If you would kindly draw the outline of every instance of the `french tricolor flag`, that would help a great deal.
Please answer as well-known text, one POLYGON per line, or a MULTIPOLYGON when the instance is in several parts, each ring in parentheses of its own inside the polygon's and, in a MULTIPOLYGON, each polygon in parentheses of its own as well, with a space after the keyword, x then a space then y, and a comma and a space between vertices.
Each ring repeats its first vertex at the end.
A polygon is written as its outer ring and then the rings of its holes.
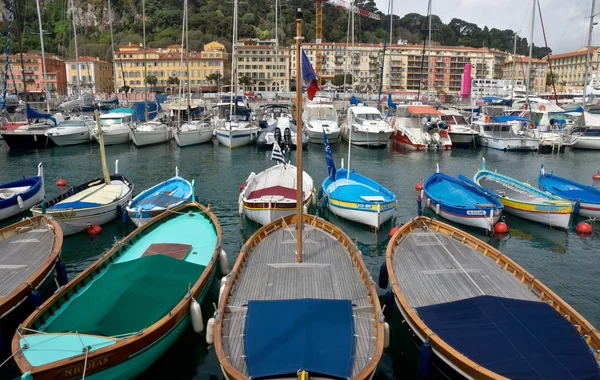
POLYGON ((306 87, 308 99, 313 101, 314 96, 319 89, 318 78, 310 62, 303 49, 302 50, 302 75, 305 87, 306 87))

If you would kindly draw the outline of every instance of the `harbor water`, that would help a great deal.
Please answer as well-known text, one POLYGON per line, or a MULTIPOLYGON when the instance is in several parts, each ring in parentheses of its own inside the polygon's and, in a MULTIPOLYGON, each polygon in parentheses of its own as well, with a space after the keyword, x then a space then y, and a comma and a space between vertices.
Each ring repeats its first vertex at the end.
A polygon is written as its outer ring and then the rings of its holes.
MULTIPOLYGON (((431 175, 438 163, 442 172, 454 176, 461 174, 471 178, 481 165, 481 158, 485 155, 487 168, 537 186, 537 178, 542 162, 548 171, 588 185, 593 184, 592 175, 600 169, 597 152, 568 150, 564 154, 546 155, 497 151, 483 148, 456 149, 440 152, 409 152, 397 149, 391 142, 385 149, 352 148, 351 167, 395 192, 398 200, 394 218, 378 232, 341 220, 325 211, 314 209, 318 214, 341 227, 357 244, 376 282, 380 266, 383 262, 391 228, 417 215, 415 184, 431 175)), ((176 165, 184 178, 196 181, 196 193, 201 203, 210 206, 219 219, 223 233, 223 245, 232 266, 242 245, 259 226, 238 216, 238 189, 251 172, 257 173, 272 165, 271 152, 248 146, 231 150, 215 143, 179 149, 174 142, 139 149, 127 144, 106 147, 109 171, 113 172, 115 160, 119 159, 119 170, 133 182, 137 193, 174 175, 176 165)), ((500 250, 548 286, 585 317, 596 327, 600 326, 600 277, 597 272, 600 265, 600 231, 584 238, 575 232, 575 224, 583 219, 575 218, 569 231, 557 230, 506 214, 510 235, 501 238, 471 229, 467 231, 500 250)), ((44 163, 46 197, 53 197, 60 191, 55 184, 58 179, 65 179, 69 185, 76 185, 101 176, 100 152, 96 143, 34 151, 11 151, 0 140, 0 184, 36 174, 38 162, 44 163)), ((201 379, 223 379, 214 350, 205 343, 203 336, 195 335, 191 329, 147 372, 144 378, 201 379)), ((64 238, 62 254, 71 279, 92 263, 119 238, 133 231, 135 225, 116 220, 104 226, 101 236, 90 236, 82 233, 64 238)), ((394 310, 391 326, 392 342, 379 365, 375 379, 416 378, 417 353, 398 310, 394 310)), ((317 189, 327 174, 323 146, 310 144, 303 157, 304 170, 313 178, 317 189)), ((342 159, 348 164, 348 146, 343 142, 331 146, 337 167, 342 159)), ((211 315, 218 291, 214 285, 211 294, 202 307, 205 320, 211 315)), ((28 214, 24 214, 0 222, 0 227, 10 225, 28 214)), ((294 164, 296 155, 293 150, 288 157, 294 164)), ((432 212, 426 211, 427 216, 436 216, 432 212)), ((19 376, 15 369, 10 375, 19 376)), ((386 292, 379 289, 381 297, 386 292)))

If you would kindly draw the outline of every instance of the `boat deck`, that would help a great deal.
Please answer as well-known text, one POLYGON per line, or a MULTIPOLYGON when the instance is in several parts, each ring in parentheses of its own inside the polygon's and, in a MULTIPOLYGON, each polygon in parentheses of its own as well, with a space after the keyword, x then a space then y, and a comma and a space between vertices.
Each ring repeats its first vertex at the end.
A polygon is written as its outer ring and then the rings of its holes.
POLYGON ((485 295, 532 301, 538 301, 537 297, 515 277, 498 265, 492 260, 459 241, 441 233, 430 231, 421 231, 415 230, 400 241, 394 252, 393 261, 393 269, 401 289, 409 304, 414 308, 439 304, 485 295))
POLYGON ((492 191, 501 196, 520 201, 533 203, 546 202, 548 201, 548 199, 534 195, 534 194, 507 183, 499 181, 495 179, 487 177, 483 177, 478 180, 478 182, 481 186, 492 191))
POLYGON ((5 238, 0 234, 0 297, 6 297, 39 269, 52 252, 53 247, 54 233, 50 230, 45 222, 36 223, 30 227, 23 227, 22 233, 5 238))
POLYGON ((244 375, 248 375, 245 358, 243 341, 248 300, 281 300, 306 298, 351 300, 354 321, 355 341, 354 361, 352 367, 352 376, 358 374, 369 362, 375 353, 376 343, 375 334, 374 307, 370 302, 368 290, 362 280, 347 251, 338 240, 321 230, 305 225, 303 247, 303 264, 295 264, 295 253, 294 224, 270 234, 249 254, 245 265, 231 292, 223 322, 223 348, 231 364, 244 375))

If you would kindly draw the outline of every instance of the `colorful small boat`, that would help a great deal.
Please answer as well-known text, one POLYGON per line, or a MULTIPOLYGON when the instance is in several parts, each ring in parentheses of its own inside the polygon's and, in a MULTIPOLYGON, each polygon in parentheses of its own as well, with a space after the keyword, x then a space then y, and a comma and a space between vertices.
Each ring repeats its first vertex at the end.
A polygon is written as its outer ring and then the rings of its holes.
POLYGON ((600 334, 594 326, 550 289, 512 260, 491 246, 458 229, 438 221, 423 217, 418 217, 400 227, 387 246, 386 261, 380 273, 388 274, 380 284, 383 289, 391 283, 392 291, 386 298, 385 310, 392 309, 395 301, 416 345, 420 347, 418 371, 419 378, 424 378, 435 367, 439 378, 495 380, 518 379, 600 379, 599 358, 600 334))
MULTIPOLYGON (((32 310, 41 305, 42 296, 55 291, 53 270, 56 266, 57 279, 58 285, 65 285, 68 281, 64 264, 58 264, 63 241, 62 232, 56 222, 43 216, 28 218, 7 227, 0 229, 0 353, 9 348, 9 341, 18 325, 32 310)), ((3 358, 10 356, 2 354, 3 358)))
POLYGON ((0 185, 0 220, 2 220, 26 211, 33 206, 41 202, 44 198, 45 194, 43 174, 43 164, 38 163, 38 176, 26 178, 0 185))
MULTIPOLYGON (((221 249, 221 230, 217 219, 210 209, 196 203, 190 203, 167 211, 116 243, 93 264, 55 294, 24 321, 12 339, 12 352, 24 379, 72 379, 76 378, 123 379, 137 377, 156 361, 183 333, 191 321, 195 331, 199 333, 204 327, 199 304, 207 294, 215 274, 218 261, 222 263, 224 254, 221 249)), ((226 267, 221 266, 221 272, 227 272, 226 267)))
POLYGON ((439 172, 439 170, 426 180, 423 185, 425 205, 431 208, 437 214, 451 221, 469 226, 492 231, 495 224, 499 219, 503 209, 503 205, 495 196, 488 193, 472 182, 462 176, 456 179, 445 174, 439 172))
POLYGON ((126 209, 130 219, 139 227, 162 213, 168 209, 174 208, 193 200, 194 181, 190 182, 179 176, 178 168, 176 166, 176 174, 175 176, 148 189, 137 195, 129 204, 126 209))
POLYGON ((557 176, 552 173, 545 173, 544 165, 542 164, 541 170, 538 179, 538 184, 540 189, 569 200, 574 203, 574 212, 585 217, 595 218, 600 217, 600 190, 594 187, 581 184, 565 178, 557 176))
POLYGON ((505 211, 517 216, 553 227, 565 229, 569 228, 572 212, 573 214, 573 205, 559 197, 538 189, 530 185, 500 174, 485 169, 485 158, 483 158, 482 167, 474 176, 473 181, 491 193, 496 194, 504 206, 505 211))

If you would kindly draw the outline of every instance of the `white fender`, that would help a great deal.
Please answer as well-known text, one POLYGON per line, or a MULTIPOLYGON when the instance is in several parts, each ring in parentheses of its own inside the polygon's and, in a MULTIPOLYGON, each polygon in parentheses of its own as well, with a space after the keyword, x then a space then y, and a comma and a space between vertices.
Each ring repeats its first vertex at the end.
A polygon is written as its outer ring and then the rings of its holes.
POLYGON ((429 207, 431 206, 431 199, 429 198, 427 198, 426 202, 426 206, 429 207))
MULTIPOLYGON (((220 287, 219 292, 218 300, 220 303, 221 298, 225 288, 225 284, 223 282, 220 287)), ((224 276, 223 278, 225 278, 224 276)))
POLYGON ((207 344, 212 345, 214 342, 214 336, 215 324, 216 322, 214 318, 210 318, 207 323, 206 340, 207 344))
POLYGON ((439 215, 440 213, 440 204, 438 204, 440 203, 436 204, 435 209, 436 214, 439 215))
POLYGON ((388 323, 386 322, 384 322, 384 348, 388 348, 390 344, 390 328, 388 323))
POLYGON ((421 199, 424 199, 424 191, 423 188, 420 192, 421 199))
POLYGON ((19 194, 17 197, 17 202, 20 209, 23 209, 24 206, 22 197, 19 194))
POLYGON ((307 205, 304 205, 303 208, 303 212, 304 214, 308 214, 308 212, 307 205))
POLYGON ((192 324, 193 329, 197 334, 201 334, 204 330, 204 326, 200 304, 192 296, 192 300, 190 306, 190 316, 192 324))
POLYGON ((118 168, 119 170, 118 163, 119 162, 117 159, 115 162, 115 174, 119 173, 119 171, 118 168))
POLYGON ((313 205, 316 205, 317 201, 316 196, 317 192, 315 188, 314 187, 312 191, 311 200, 313 205))
POLYGON ((244 207, 243 198, 243 193, 240 193, 238 201, 238 212, 240 216, 241 214, 242 216, 244 207))
POLYGON ((226 252, 222 249, 221 249, 219 253, 219 262, 221 273, 221 274, 225 275, 229 274, 229 265, 226 252))

